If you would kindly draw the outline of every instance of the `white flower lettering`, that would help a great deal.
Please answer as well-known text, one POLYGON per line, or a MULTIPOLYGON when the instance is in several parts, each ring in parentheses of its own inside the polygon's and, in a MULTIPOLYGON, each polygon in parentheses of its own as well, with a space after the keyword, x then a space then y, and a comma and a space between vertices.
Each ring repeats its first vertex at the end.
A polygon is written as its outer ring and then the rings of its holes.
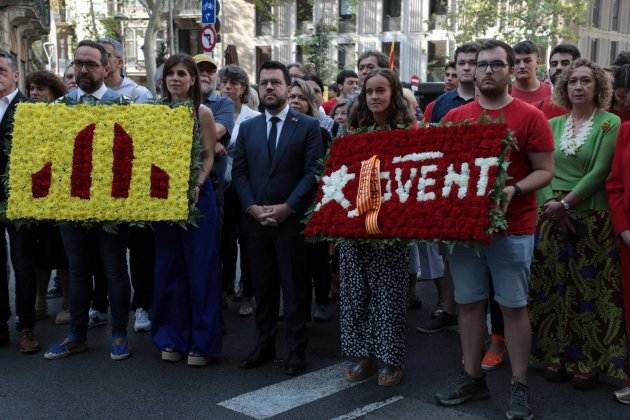
POLYGON ((411 189, 412 183, 416 176, 418 171, 417 168, 410 168, 410 175, 406 182, 403 185, 402 178, 402 168, 395 168, 395 178, 398 184, 396 191, 399 197, 399 201, 404 204, 408 200, 410 191, 411 189))
POLYGON ((465 198, 467 193, 469 177, 469 164, 465 162, 461 164, 461 170, 459 174, 455 172, 453 163, 449 165, 445 179, 444 186, 442 190, 442 196, 447 199, 450 196, 451 190, 453 184, 457 184, 458 188, 458 192, 457 197, 461 199, 465 198))
POLYGON ((477 183, 477 190, 476 195, 479 197, 485 196, 488 184, 488 179, 489 171, 490 167, 494 166, 498 166, 498 159, 495 157, 488 158, 475 158, 475 165, 480 168, 480 176, 477 183))
POLYGON ((431 172, 437 171, 437 165, 423 165, 421 168, 421 176, 419 180, 418 185, 417 201, 426 201, 435 200, 436 196, 435 192, 426 192, 426 188, 435 185, 436 183, 435 179, 426 177, 431 172))

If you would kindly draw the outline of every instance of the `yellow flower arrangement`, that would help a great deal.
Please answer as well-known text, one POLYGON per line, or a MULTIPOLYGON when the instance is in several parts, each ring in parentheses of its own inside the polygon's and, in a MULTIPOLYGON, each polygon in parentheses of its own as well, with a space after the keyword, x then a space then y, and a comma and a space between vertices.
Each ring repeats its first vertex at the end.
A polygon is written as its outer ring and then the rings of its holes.
POLYGON ((122 105, 100 106, 25 103, 19 105, 16 112, 9 164, 7 218, 12 219, 100 222, 147 221, 186 221, 189 217, 189 186, 194 124, 190 108, 185 106, 174 108, 162 105, 122 105), (158 197, 153 194, 152 169, 155 165, 168 175, 167 195, 158 197), (114 149, 114 141, 122 136, 126 138, 126 147, 114 149), (112 182, 115 178, 124 182, 115 181, 116 188, 123 190, 124 196, 114 194, 112 182), (78 134, 93 124, 93 130, 79 139, 78 134), (116 169, 120 162, 127 164, 127 169, 116 169), (76 191, 82 187, 85 196, 77 196, 76 191))

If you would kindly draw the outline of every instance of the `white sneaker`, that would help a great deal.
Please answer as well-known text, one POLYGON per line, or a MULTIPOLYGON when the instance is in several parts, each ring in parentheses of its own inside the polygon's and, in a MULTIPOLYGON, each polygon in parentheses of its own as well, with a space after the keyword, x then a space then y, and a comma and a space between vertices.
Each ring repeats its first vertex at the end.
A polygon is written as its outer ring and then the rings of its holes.
POLYGON ((69 324, 70 322, 71 317, 70 313, 68 309, 61 309, 56 316, 55 320, 55 324, 58 325, 62 325, 69 324))
POLYGON ((135 316, 134 329, 135 332, 147 332, 151 330, 151 323, 148 312, 141 308, 137 308, 135 312, 135 316))
POLYGON ((88 328, 90 328, 107 325, 108 321, 108 314, 105 312, 101 312, 90 308, 89 313, 89 319, 88 328))

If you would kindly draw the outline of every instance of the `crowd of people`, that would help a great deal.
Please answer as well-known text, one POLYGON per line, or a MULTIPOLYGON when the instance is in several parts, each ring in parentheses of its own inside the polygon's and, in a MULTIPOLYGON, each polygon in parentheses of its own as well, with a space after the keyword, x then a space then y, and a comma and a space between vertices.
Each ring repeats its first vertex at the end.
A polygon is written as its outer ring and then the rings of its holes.
MULTIPOLYGON (((133 330, 150 332, 163 360, 201 366, 222 357, 223 311, 228 299, 240 302, 239 316, 255 316, 257 343, 239 367, 249 370, 275 360, 279 320, 283 319, 285 374, 298 376, 307 368, 308 322, 329 322, 333 311, 331 302, 338 299, 342 353, 355 361, 343 375, 352 383, 377 375, 379 386, 396 386, 404 378, 406 354, 405 312, 418 306, 417 281, 433 281, 438 298, 430 319, 417 321, 420 334, 459 329, 464 367, 453 387, 435 395, 437 403, 448 406, 491 397, 484 375, 509 360, 512 372, 507 419, 532 419, 527 373, 530 366, 540 367, 549 381, 569 381, 577 389, 592 389, 600 375, 625 380, 627 385, 614 393, 619 403, 630 404, 629 347, 630 309, 630 52, 621 53, 608 68, 581 57, 576 46, 562 43, 551 49, 547 72, 539 73, 544 60, 535 44, 526 40, 512 46, 498 40, 461 44, 445 67, 445 92, 421 111, 414 93, 404 88, 384 53, 366 50, 357 59, 357 71, 341 70, 329 91, 336 93, 326 100, 324 82, 300 63, 265 62, 259 70, 257 91, 242 68, 231 64, 221 68, 207 55, 172 54, 158 71, 155 94, 124 75, 123 47, 117 40, 80 41, 62 78, 45 70, 26 75, 26 93, 19 92, 16 58, 0 50, 0 133, 3 143, 0 171, 6 170, 13 117, 18 102, 51 102, 63 97, 91 106, 124 96, 137 103, 191 103, 196 123, 192 139, 198 144, 202 165, 191 192, 201 216, 196 226, 182 227, 161 222, 144 227, 120 225, 116 232, 97 226, 45 222, 19 227, 7 220, 1 224, 9 236, 9 254, 15 274, 15 309, 19 351, 28 355, 41 350, 34 332, 36 321, 48 317, 47 298, 62 296, 62 308, 53 322, 70 325, 67 336, 44 353, 45 359, 59 359, 87 350, 88 328, 112 323, 111 359, 129 358, 128 329, 130 309, 135 311, 133 330), (476 122, 482 117, 503 120, 515 138, 503 197, 508 230, 494 235, 490 243, 474 249, 459 245, 449 248, 423 242, 381 246, 346 239, 339 245, 306 243, 303 236, 305 214, 313 202, 320 162, 335 138, 358 131, 385 131, 401 128, 411 129, 448 122, 476 122), (235 277, 240 256, 240 278, 235 277), (47 290, 53 272, 53 288, 47 290)), ((0 346, 10 344, 7 244, 4 233, 0 241, 0 346)))

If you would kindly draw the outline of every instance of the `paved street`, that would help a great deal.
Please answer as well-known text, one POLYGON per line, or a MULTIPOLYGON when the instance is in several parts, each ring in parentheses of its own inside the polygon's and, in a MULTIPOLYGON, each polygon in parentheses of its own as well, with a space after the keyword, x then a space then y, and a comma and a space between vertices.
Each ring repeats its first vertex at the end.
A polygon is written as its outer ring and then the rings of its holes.
MULTIPOLYGON (((427 307, 408 315, 408 365, 402 386, 387 389, 377 386, 375 379, 353 386, 340 379, 344 360, 340 357, 337 320, 327 324, 311 324, 310 329, 309 365, 307 375, 293 379, 283 374, 281 362, 250 371, 239 370, 237 365, 254 343, 254 320, 238 318, 238 304, 231 304, 226 316, 228 331, 224 344, 225 356, 221 363, 201 369, 161 362, 148 334, 130 333, 131 359, 120 362, 110 361, 107 328, 94 329, 89 332, 90 352, 57 361, 43 360, 42 352, 31 356, 19 355, 16 344, 0 350, 0 420, 27 419, 240 419, 274 416, 279 419, 302 419, 359 418, 366 415, 367 419, 459 419, 504 418, 510 371, 505 368, 487 375, 493 399, 449 409, 435 406, 432 395, 457 377, 460 359, 457 335, 453 332, 429 336, 415 333, 415 323, 419 316, 427 316, 435 299, 432 285, 419 284, 419 288, 427 307)), ((533 393, 532 404, 537 418, 556 419, 630 419, 630 408, 616 403, 611 393, 616 387, 612 384, 602 384, 590 392, 575 391, 567 384, 548 384, 538 372, 533 372, 530 380, 533 393)), ((38 323, 36 332, 44 348, 64 337, 67 326, 54 326, 49 319, 38 323)), ((60 302, 52 300, 52 314, 56 311, 60 302)))

